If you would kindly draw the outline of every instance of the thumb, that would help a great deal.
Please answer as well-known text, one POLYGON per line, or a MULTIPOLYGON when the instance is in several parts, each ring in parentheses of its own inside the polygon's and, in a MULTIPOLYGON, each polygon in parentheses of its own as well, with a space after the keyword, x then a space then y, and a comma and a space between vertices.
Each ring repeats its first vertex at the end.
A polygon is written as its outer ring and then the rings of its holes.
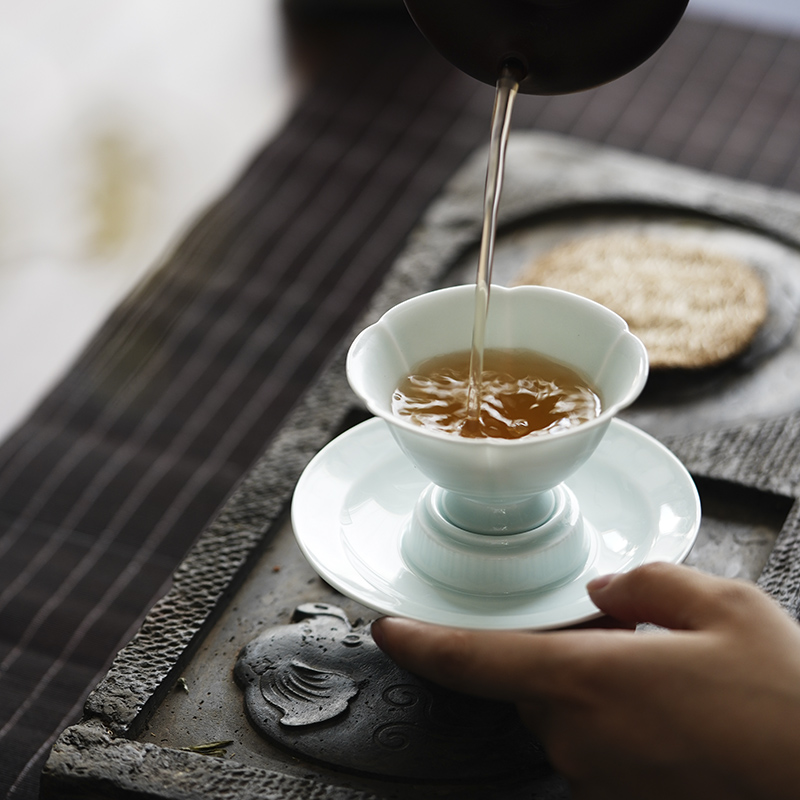
POLYGON ((723 615, 724 609, 721 605, 721 587, 730 582, 700 572, 688 567, 663 563, 653 563, 638 567, 627 573, 599 578, 587 584, 587 590, 592 600, 601 611, 622 622, 635 623, 647 622, 672 629, 697 630, 710 626, 723 615))

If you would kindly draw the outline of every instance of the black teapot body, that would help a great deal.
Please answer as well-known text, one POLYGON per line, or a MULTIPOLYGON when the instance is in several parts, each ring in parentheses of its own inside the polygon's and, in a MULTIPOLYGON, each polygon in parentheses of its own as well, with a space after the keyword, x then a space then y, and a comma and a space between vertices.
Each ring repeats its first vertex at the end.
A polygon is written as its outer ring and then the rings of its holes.
POLYGON ((504 66, 509 67, 519 81, 519 91, 530 94, 547 95, 570 93, 596 87, 629 72, 650 57, 666 40, 682 17, 688 0, 405 0, 405 4, 417 26, 436 49, 463 72, 494 86, 504 66))

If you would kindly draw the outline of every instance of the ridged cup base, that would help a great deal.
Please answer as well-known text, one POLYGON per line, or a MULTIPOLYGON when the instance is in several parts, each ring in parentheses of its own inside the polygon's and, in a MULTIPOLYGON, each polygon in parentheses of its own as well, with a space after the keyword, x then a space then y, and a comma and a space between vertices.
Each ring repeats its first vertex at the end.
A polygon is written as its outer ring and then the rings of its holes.
POLYGON ((472 532, 449 521, 445 511, 447 504, 445 491, 431 483, 422 493, 400 544, 403 557, 410 569, 427 580, 462 593, 484 595, 505 595, 539 591, 563 581, 576 572, 585 564, 589 554, 589 542, 577 500, 571 490, 562 484, 552 490, 552 511, 545 521, 528 530, 507 534, 472 532))

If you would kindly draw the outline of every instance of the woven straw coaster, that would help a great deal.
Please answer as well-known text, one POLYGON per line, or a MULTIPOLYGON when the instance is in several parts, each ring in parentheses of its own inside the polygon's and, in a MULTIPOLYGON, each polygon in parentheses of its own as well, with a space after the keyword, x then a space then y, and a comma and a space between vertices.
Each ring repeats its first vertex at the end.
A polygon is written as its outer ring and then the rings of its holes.
POLYGON ((563 289, 595 300, 619 314, 647 347, 651 368, 699 369, 721 364, 744 351, 766 318, 768 305, 765 287, 755 270, 733 257, 709 251, 696 245, 682 244, 633 233, 614 233, 573 241, 549 251, 524 268, 514 283, 540 285, 563 289))

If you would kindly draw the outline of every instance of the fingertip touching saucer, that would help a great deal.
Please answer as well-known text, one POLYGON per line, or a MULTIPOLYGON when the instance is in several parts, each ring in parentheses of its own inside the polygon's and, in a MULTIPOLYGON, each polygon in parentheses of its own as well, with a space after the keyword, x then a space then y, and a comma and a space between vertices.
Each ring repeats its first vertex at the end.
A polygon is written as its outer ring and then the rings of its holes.
POLYGON ((627 571, 641 564, 656 561, 683 562, 694 542, 700 525, 700 502, 693 480, 677 458, 652 437, 622 421, 615 419, 593 456, 565 482, 578 499, 589 539, 589 555, 582 567, 561 583, 536 591, 489 595, 459 592, 436 584, 412 569, 402 555, 401 540, 420 495, 429 484, 401 452, 383 420, 371 418, 334 439, 315 456, 298 481, 292 506, 292 524, 300 549, 316 572, 341 593, 383 614, 458 627, 478 629, 545 629, 569 626, 601 615, 584 590, 587 582, 598 575, 627 571))

